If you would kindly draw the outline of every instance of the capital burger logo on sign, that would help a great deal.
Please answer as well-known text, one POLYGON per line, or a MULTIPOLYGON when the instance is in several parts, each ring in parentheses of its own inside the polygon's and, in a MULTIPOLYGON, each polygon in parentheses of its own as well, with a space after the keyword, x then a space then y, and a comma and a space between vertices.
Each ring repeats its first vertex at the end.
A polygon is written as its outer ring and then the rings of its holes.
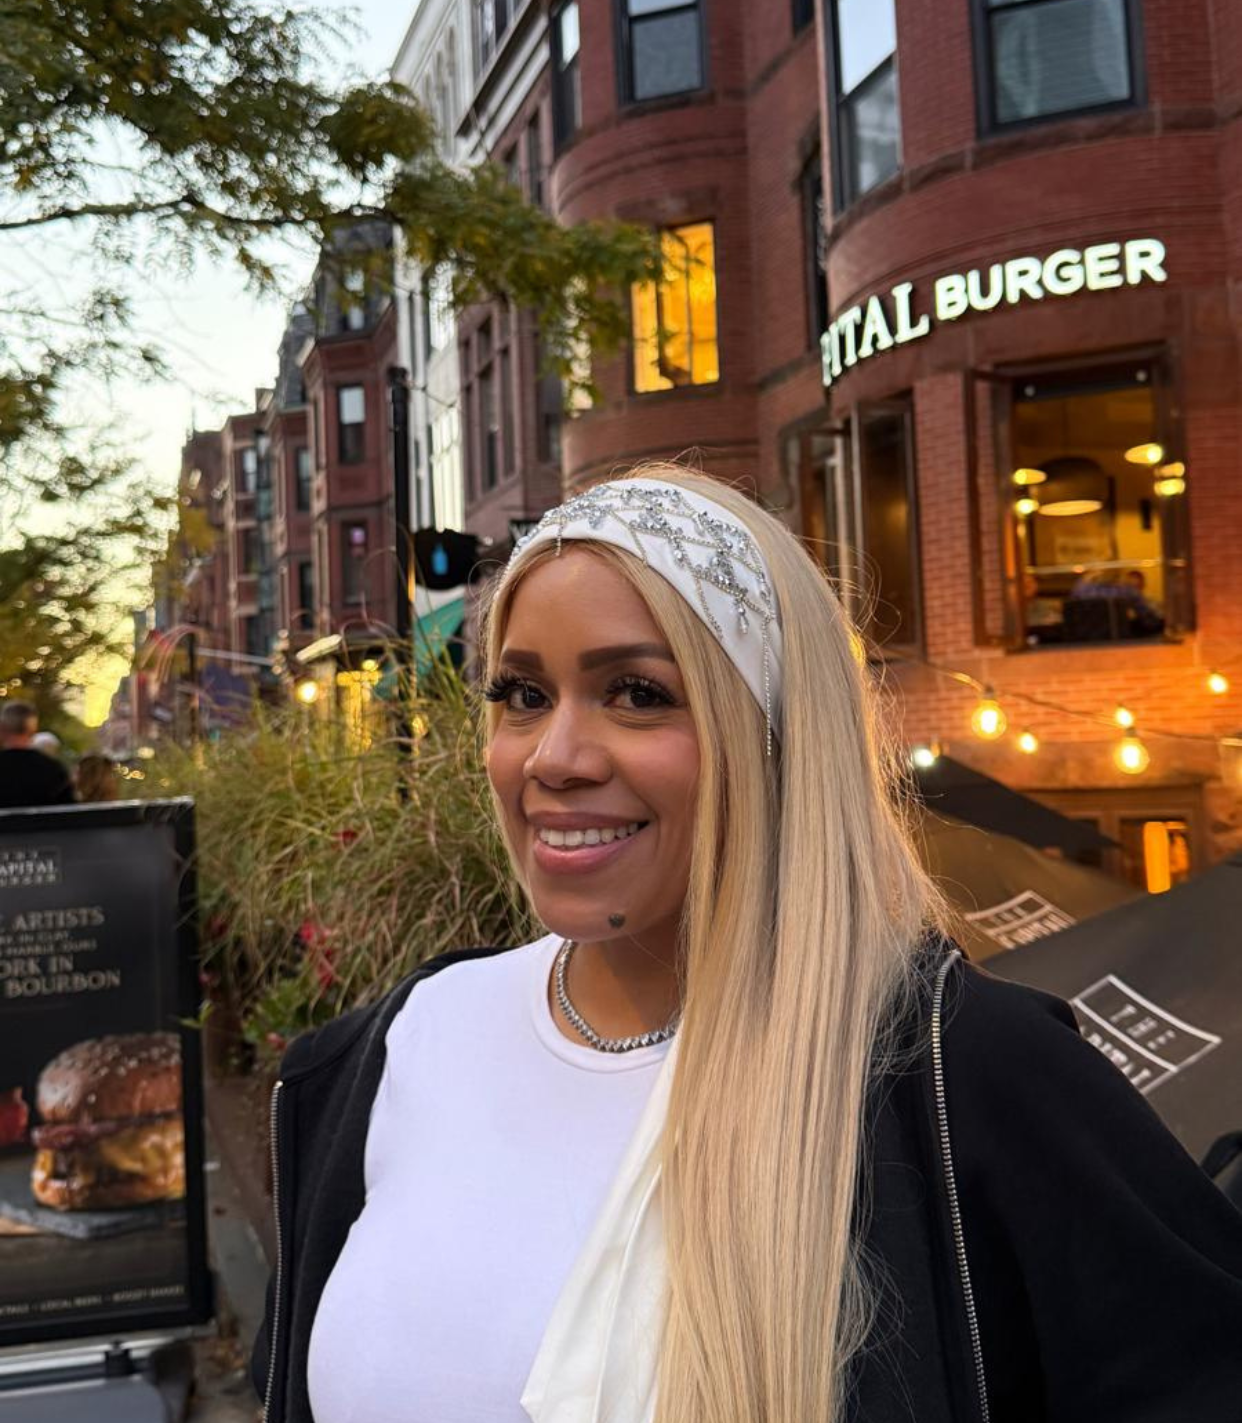
POLYGON ((983 313, 1005 306, 1147 283, 1165 283, 1165 244, 1151 237, 1093 244, 1082 249, 1063 247, 1046 256, 1021 256, 967 271, 942 275, 933 282, 930 305, 921 310, 914 282, 899 283, 884 294, 875 294, 838 314, 821 337, 823 384, 829 388, 846 370, 871 357, 928 335, 935 325, 951 322, 971 312, 983 313))

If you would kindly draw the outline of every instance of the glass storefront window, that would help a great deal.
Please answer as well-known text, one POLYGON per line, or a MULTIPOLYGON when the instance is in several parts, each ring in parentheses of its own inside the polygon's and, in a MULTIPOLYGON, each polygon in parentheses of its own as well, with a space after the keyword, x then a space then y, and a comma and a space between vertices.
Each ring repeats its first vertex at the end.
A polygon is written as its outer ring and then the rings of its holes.
POLYGON ((845 607, 867 637, 882 652, 885 647, 912 649, 921 645, 921 608, 916 517, 912 401, 906 397, 855 407, 849 420, 838 426, 825 425, 800 431, 787 440, 786 457, 790 478, 798 486, 802 535, 809 550, 831 576, 845 607))
POLYGON ((710 222, 663 230, 660 236, 664 267, 661 281, 636 284, 632 290, 632 311, 635 390, 639 393, 712 383, 719 379, 714 228, 710 222))
POLYGON ((1156 638, 1191 626, 1187 519, 1185 514, 1186 466, 1163 427, 1158 362, 1135 362, 1109 368, 1016 378, 1011 391, 1008 446, 1010 457, 1002 493, 1017 551, 1016 619, 1026 645, 1102 643, 1156 638))

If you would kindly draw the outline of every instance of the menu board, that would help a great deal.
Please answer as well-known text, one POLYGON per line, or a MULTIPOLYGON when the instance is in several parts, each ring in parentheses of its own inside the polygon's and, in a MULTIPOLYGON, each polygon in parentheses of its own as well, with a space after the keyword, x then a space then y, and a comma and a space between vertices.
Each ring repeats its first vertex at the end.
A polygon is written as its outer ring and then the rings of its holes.
POLYGON ((212 1315, 202 1179, 202 1089, 198 1031, 192 1025, 198 998, 192 801, 171 800, 0 812, 0 1346, 98 1334, 120 1334, 203 1322, 212 1315))

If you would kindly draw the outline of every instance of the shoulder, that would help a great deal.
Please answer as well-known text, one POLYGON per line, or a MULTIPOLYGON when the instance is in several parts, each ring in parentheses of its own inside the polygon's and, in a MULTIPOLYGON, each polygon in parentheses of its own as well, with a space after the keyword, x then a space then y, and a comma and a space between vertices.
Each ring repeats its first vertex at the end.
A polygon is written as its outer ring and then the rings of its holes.
POLYGON ((281 1062, 280 1075, 283 1082, 296 1081, 330 1067, 349 1055, 369 1051, 382 1044, 389 1028, 409 999, 414 989, 461 965, 505 958, 514 951, 504 946, 460 948, 437 956, 422 964, 381 998, 351 1010, 321 1027, 299 1036, 288 1048, 281 1062))

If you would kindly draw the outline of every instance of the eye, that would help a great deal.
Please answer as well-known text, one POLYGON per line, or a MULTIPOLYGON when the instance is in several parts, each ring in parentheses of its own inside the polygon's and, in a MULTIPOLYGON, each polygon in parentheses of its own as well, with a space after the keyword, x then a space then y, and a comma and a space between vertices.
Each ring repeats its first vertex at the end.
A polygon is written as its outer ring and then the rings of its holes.
POLYGON ((610 684, 606 694, 609 699, 620 698, 624 709, 645 710, 672 706, 676 704, 674 697, 658 683, 647 678, 631 674, 620 677, 610 684))
POLYGON ((491 681, 483 690, 483 697, 489 702, 502 704, 508 711, 531 711, 540 709, 546 702, 543 692, 533 683, 515 676, 502 674, 491 681))

